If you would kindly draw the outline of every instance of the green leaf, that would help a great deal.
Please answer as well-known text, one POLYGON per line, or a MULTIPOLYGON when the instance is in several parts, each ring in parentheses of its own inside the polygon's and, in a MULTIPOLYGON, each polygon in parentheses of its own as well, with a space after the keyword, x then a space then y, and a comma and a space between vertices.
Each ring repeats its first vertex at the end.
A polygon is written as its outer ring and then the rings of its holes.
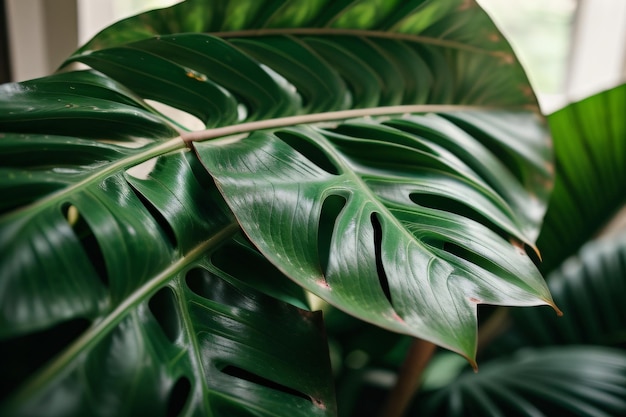
POLYGON ((509 417, 524 416, 617 416, 626 414, 626 354, 621 350, 588 346, 573 346, 520 351, 515 355, 486 363, 477 374, 467 372, 449 385, 442 389, 424 393, 417 398, 413 412, 421 416, 505 416, 509 417))
MULTIPOLYGON (((261 415, 274 415, 279 405, 286 415, 334 415, 334 396, 331 387, 326 343, 319 317, 287 305, 252 290, 255 280, 266 286, 274 280, 273 294, 303 304, 296 290, 243 241, 228 242, 238 228, 223 211, 215 192, 194 177, 194 169, 184 154, 176 153, 159 159, 149 174, 150 181, 117 174, 101 180, 103 165, 67 172, 60 164, 48 170, 31 159, 29 166, 75 187, 67 200, 51 197, 41 203, 46 209, 11 212, 2 225, 2 345, 6 387, 21 383, 32 371, 37 371, 4 407, 6 415, 82 415, 100 412, 102 404, 108 404, 111 415, 144 413, 147 407, 153 415, 163 415, 174 404, 196 412, 232 413, 255 407, 261 415), (31 348, 58 336, 63 341, 55 350, 35 350, 31 348), (245 266, 233 266, 225 257, 248 261, 245 266), (38 240, 30 241, 34 231, 41 230, 38 240), (247 285, 232 276, 245 277, 247 285), (135 193, 130 184, 145 193, 135 193), (55 258, 41 254, 59 253, 55 258)), ((43 142, 70 164, 86 159, 84 153, 119 156, 114 145, 102 146, 106 152, 96 152, 94 143, 68 138, 47 137, 53 142, 43 142)), ((32 141, 19 141, 28 149, 41 144, 42 136, 35 136, 32 141)), ((10 143, 15 156, 15 143, 10 143)))
POLYGON ((554 189, 538 245, 545 255, 542 270, 548 272, 559 266, 566 258, 576 253, 581 246, 596 234, 599 230, 624 203, 624 190, 626 174, 626 122, 623 116, 626 112, 626 84, 606 91, 572 104, 550 115, 548 119, 554 142, 556 166, 556 177, 554 189))
MULTIPOLYGON (((190 40, 179 34, 201 32, 220 37, 247 52, 256 60, 282 74, 297 90, 306 106, 313 99, 303 94, 317 94, 310 87, 302 89, 302 85, 311 85, 310 77, 318 78, 335 97, 323 111, 351 107, 365 107, 369 103, 384 105, 403 103, 445 103, 499 105, 536 105, 529 83, 511 48, 488 17, 473 0, 415 0, 407 2, 353 1, 331 2, 293 0, 281 1, 242 1, 188 0, 177 5, 126 19, 104 30, 78 51, 68 62, 79 61, 95 65, 99 55, 91 57, 97 50, 120 55, 115 59, 116 73, 127 78, 138 78, 138 83, 149 82, 154 95, 168 84, 156 82, 157 74, 150 74, 152 82, 133 70, 132 61, 140 60, 140 54, 131 59, 132 54, 143 48, 167 60, 184 58, 184 66, 178 70, 180 78, 190 69, 201 78, 213 81, 222 67, 228 69, 228 73, 238 72, 240 68, 234 61, 212 59, 210 49, 222 44, 210 36, 197 38, 191 51, 184 46, 190 40), (395 92, 384 91, 395 86, 395 92)), ((234 76, 239 94, 248 95, 249 81, 234 76)), ((223 44, 221 53, 229 54, 227 44, 223 44)), ((258 83, 267 88, 272 83, 258 83)), ((261 80, 267 76, 260 71, 261 80)))
MULTIPOLYGON (((112 26, 67 60, 89 64, 92 70, 69 72, 0 88, 0 192, 9 197, 0 203, 0 336, 2 347, 22 356, 2 379, 3 393, 13 392, 2 407, 13 415, 27 414, 45 404, 50 413, 86 415, 104 403, 111 414, 121 415, 125 403, 131 416, 146 407, 155 414, 188 410, 190 414, 234 414, 333 415, 335 410, 324 338, 318 319, 277 300, 304 307, 302 290, 283 275, 238 234, 239 226, 194 154, 188 150, 192 141, 251 134, 247 145, 281 127, 308 124, 291 130, 347 157, 346 146, 356 167, 340 174, 350 180, 343 187, 380 213, 368 219, 371 238, 359 269, 377 285, 383 251, 374 247, 390 224, 401 241, 384 240, 385 257, 394 244, 408 242, 412 252, 420 245, 403 223, 418 210, 443 220, 421 257, 425 260, 433 250, 454 261, 457 268, 471 274, 454 280, 470 283, 456 292, 465 309, 458 317, 465 326, 459 335, 442 335, 451 327, 432 329, 420 324, 418 334, 433 332, 442 340, 458 343, 470 358, 473 353, 475 306, 469 295, 526 305, 549 299, 530 260, 515 248, 533 244, 549 186, 544 165, 549 158, 545 133, 532 115, 537 106, 523 71, 489 19, 472 1, 369 2, 227 1, 190 0, 168 9, 146 13, 112 26), (444 110, 415 104, 449 104, 448 111, 469 110, 462 116, 415 116, 382 124, 381 119, 343 124, 344 131, 321 128, 330 122, 358 117, 444 110), (376 155, 362 155, 352 141, 389 157, 394 184, 384 201, 397 199, 392 217, 380 197, 389 167, 379 166, 376 155), (203 297, 189 282, 199 275, 225 294, 203 297), (189 133, 179 113, 191 114, 210 129, 189 133), (412 165, 417 161, 438 175, 412 179, 412 165), (462 234, 477 230, 491 243, 483 248, 462 234), (501 295, 518 277, 531 287, 501 295), (407 199, 409 187, 418 187, 422 209, 407 199), (385 174, 363 188, 363 173, 385 174), (530 156, 518 152, 516 141, 532 144, 530 156), (470 281, 479 273, 490 283, 480 289, 470 281), (484 113, 484 107, 505 106, 509 112, 484 113), (530 133, 526 136, 502 126, 503 121, 530 133), (491 288, 491 279, 504 271, 505 278, 491 288), (460 242, 459 246, 443 247, 445 238, 460 242), (514 262, 496 266, 508 253, 514 262), (53 339, 50 349, 38 348, 53 339)), ((328 220, 312 226, 329 245, 341 199, 330 198, 323 211, 328 220)), ((399 292, 395 284, 390 292, 403 313, 415 301, 414 294, 399 292)), ((389 304, 376 286, 353 294, 389 304)), ((337 158, 314 157, 331 170, 337 158)), ((315 259, 318 248, 330 255, 329 246, 321 244, 306 256, 315 259)), ((394 322, 394 329, 414 334, 405 323, 394 322)), ((289 237, 311 238, 304 229, 289 237)), ((445 283, 420 287, 426 293, 445 283)), ((346 292, 346 306, 356 305, 346 292)), ((293 247, 310 248, 310 240, 293 247)), ((327 267, 336 258, 325 254, 327 267)), ((434 268, 449 268, 438 259, 434 268)))
MULTIPOLYGON (((210 258, 199 257, 191 255, 133 292, 125 301, 93 323, 20 392, 2 408, 3 415, 21 416, 32 415, 62 416, 73 415, 177 415, 181 412, 197 415, 325 416, 334 414, 334 395, 328 369, 327 349, 321 325, 321 315, 300 310, 259 293, 215 267, 210 258)), ((22 366, 40 360, 45 351, 33 351, 33 357, 24 355, 24 339, 3 345, 2 363, 6 378, 23 371, 22 366)), ((29 336, 29 343, 47 343, 47 339, 59 336, 54 332, 29 336)), ((254 274, 252 267, 247 274, 254 274)))
POLYGON ((3 132, 17 132, 51 134, 77 136, 102 139, 103 132, 107 132, 105 138, 109 139, 130 141, 134 138, 164 139, 176 136, 176 131, 166 122, 154 114, 130 90, 110 79, 93 72, 81 71, 70 73, 65 73, 20 83, 3 84, 0 88, 0 126, 3 132))
POLYGON ((626 234, 615 237, 608 237, 586 244, 578 255, 570 258, 559 268, 553 271, 547 278, 549 287, 555 301, 565 313, 563 317, 556 319, 552 313, 543 309, 521 309, 512 311, 513 326, 511 331, 496 342, 496 347, 501 350, 511 350, 525 346, 542 346, 576 344, 591 344, 617 347, 626 344, 626 311, 621 307, 626 294, 626 284, 624 278, 626 274, 626 234))
POLYGON ((286 274, 313 293, 350 314, 382 327, 426 339, 460 353, 472 361, 475 353, 476 307, 477 303, 528 305, 551 304, 551 298, 542 279, 519 243, 517 248, 508 241, 532 243, 540 218, 528 219, 518 213, 541 213, 534 200, 501 161, 485 146, 506 137, 513 143, 524 143, 526 151, 538 152, 528 159, 509 148, 507 155, 513 160, 526 162, 528 170, 541 171, 543 148, 516 136, 494 121, 506 118, 529 127, 525 131, 542 131, 534 118, 524 114, 475 113, 417 116, 378 122, 350 121, 332 128, 293 127, 253 133, 243 140, 232 143, 206 142, 194 145, 201 159, 215 178, 219 187, 244 230, 261 252, 286 274), (516 198, 509 201, 494 190, 514 189, 516 198), (429 140, 412 132, 425 132, 436 127, 438 134, 429 140), (480 176, 471 167, 481 156, 480 176), (477 150, 473 154, 458 149, 477 150), (480 130, 484 123, 489 130, 480 130))

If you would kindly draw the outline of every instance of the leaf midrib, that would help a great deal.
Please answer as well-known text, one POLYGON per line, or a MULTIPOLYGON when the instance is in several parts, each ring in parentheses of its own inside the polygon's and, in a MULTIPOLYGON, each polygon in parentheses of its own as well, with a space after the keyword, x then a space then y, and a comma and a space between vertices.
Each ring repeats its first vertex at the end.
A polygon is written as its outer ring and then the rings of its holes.
POLYGON ((59 191, 46 196, 41 199, 0 216, 0 222, 8 222, 15 218, 28 215, 34 212, 42 210, 65 198, 75 192, 100 182, 108 177, 124 168, 128 168, 146 161, 154 157, 185 148, 185 143, 180 136, 168 141, 149 148, 144 151, 116 161, 81 180, 59 191))
MULTIPOLYGON (((251 132, 256 130, 269 129, 305 124, 329 122, 369 116, 388 116, 401 114, 418 113, 464 111, 489 110, 494 109, 494 107, 482 105, 478 106, 464 105, 397 105, 395 106, 388 106, 315 113, 275 118, 232 125, 199 131, 182 133, 181 136, 186 143, 201 141, 238 134, 251 132)), ((518 109, 522 107, 511 106, 511 109, 518 109)))
MULTIPOLYGON (((158 156, 171 152, 183 149, 192 142, 208 140, 265 129, 269 129, 304 124, 329 122, 369 116, 385 116, 414 113, 464 111, 493 109, 489 106, 445 105, 399 105, 391 106, 355 109, 282 117, 220 127, 191 132, 183 132, 177 137, 133 155, 116 161, 82 180, 68 187, 0 216, 0 223, 7 222, 19 217, 25 216, 44 209, 66 198, 73 193, 98 183, 119 170, 126 169, 158 156)), ((511 110, 519 107, 511 105, 511 110)))
POLYGON ((16 405, 33 397, 37 392, 45 387, 49 381, 61 374, 66 367, 82 353, 98 342, 112 330, 132 311, 142 302, 146 300, 170 279, 207 253, 207 252, 235 234, 239 229, 239 223, 232 221, 208 239, 197 246, 160 273, 155 276, 133 292, 111 312, 101 320, 93 325, 58 356, 24 385, 13 397, 9 402, 9 410, 12 403, 16 405))
POLYGON ((222 38, 259 37, 282 35, 341 36, 352 36, 385 39, 398 40, 439 46, 497 57, 513 57, 513 54, 501 51, 492 51, 455 41, 443 39, 397 32, 389 32, 377 30, 349 29, 330 28, 325 27, 321 28, 298 28, 256 29, 220 32, 207 32, 209 35, 222 38))

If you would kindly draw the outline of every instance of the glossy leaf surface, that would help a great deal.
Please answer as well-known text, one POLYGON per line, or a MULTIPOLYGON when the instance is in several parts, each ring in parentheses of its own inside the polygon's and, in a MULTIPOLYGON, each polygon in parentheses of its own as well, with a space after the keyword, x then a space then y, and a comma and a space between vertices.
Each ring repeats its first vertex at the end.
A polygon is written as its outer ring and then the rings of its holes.
MULTIPOLYGON (((230 219, 208 179, 197 178, 185 154, 176 153, 159 159, 146 179, 117 174, 101 181, 86 169, 71 171, 58 164, 47 173, 41 161, 40 174, 68 182, 77 189, 67 199, 49 198, 37 217, 27 210, 10 213, 3 228, 3 276, 2 309, 3 389, 5 395, 15 389, 31 372, 35 374, 3 408, 5 415, 80 415, 102 413, 102 404, 108 404, 111 415, 144 413, 148 408, 153 415, 163 415, 174 406, 193 414, 227 414, 258 407, 260 415, 274 415, 279 406, 289 415, 333 415, 334 401, 325 341, 319 317, 258 293, 249 285, 270 286, 270 294, 303 306, 302 294, 242 240, 231 240, 238 228, 230 219), (59 345, 48 350, 32 350, 53 337, 59 345), (28 239, 38 227, 46 233, 34 243, 28 239), (41 259, 41 253, 58 251, 59 256, 41 259), (246 260, 245 265, 233 265, 230 259, 246 260), (233 276, 246 277, 246 285, 236 280, 233 276), (45 215, 49 222, 38 220, 45 215)), ((98 147, 81 139, 47 137, 47 144, 66 163, 88 160, 88 152, 113 159, 123 154, 112 145, 98 147)), ((25 139, 19 145, 34 145, 25 139)), ((15 158, 17 145, 11 146, 15 158)))
MULTIPOLYGON (((498 130, 496 120, 509 119, 527 127, 524 131, 542 130, 533 118, 523 114, 456 113, 447 115, 412 116, 380 123, 357 121, 344 123, 329 129, 297 127, 255 133, 240 141, 224 145, 212 142, 198 143, 195 147, 248 236, 273 263, 302 286, 350 314, 389 329, 423 338, 456 351, 472 360, 475 348, 476 308, 477 303, 528 305, 552 303, 545 284, 523 249, 523 242, 531 242, 539 219, 527 220, 517 213, 536 213, 534 198, 523 198, 524 187, 486 146, 510 133, 506 129, 498 130), (513 189, 516 198, 509 202, 493 189, 513 189), (430 139, 417 135, 430 129, 439 132, 430 139), (479 175, 471 168, 482 155, 479 175), (489 132, 480 130, 483 123, 491 128, 489 132), (474 203, 470 208, 464 203, 469 199, 474 203)), ((512 160, 522 160, 537 174, 544 160, 539 147, 529 160, 511 151, 508 155, 512 160), (528 160, 540 164, 531 168, 528 160)), ((525 150, 533 150, 533 142, 525 142, 525 150)), ((511 142, 524 143, 524 138, 519 136, 511 142)))
MULTIPOLYGON (((510 47, 487 16, 474 1, 448 0, 416 0, 405 2, 350 1, 340 2, 288 0, 284 1, 236 1, 188 0, 180 4, 123 20, 99 34, 70 59, 85 62, 110 74, 115 73, 146 87, 146 91, 155 95, 167 87, 167 82, 156 82, 160 75, 155 73, 148 77, 134 70, 133 62, 141 61, 143 48, 156 56, 142 57, 154 62, 164 58, 184 65, 177 71, 181 80, 187 74, 193 79, 209 82, 228 83, 238 99, 243 98, 249 114, 258 116, 257 111, 271 112, 271 94, 260 108, 253 103, 262 95, 252 93, 261 87, 269 91, 274 83, 267 81, 267 67, 272 68, 296 88, 304 106, 318 111, 398 104, 442 103, 500 105, 536 105, 530 86, 510 47), (251 66, 252 62, 241 57, 236 46, 264 66, 254 78, 232 82, 232 74, 251 66), (226 42, 208 36, 188 38, 179 34, 201 32, 221 38, 226 42), (115 57, 110 61, 117 69, 102 63, 98 52, 115 57), (317 82, 321 88, 312 88, 317 82), (319 106, 321 100, 326 107, 319 106)), ((176 70, 160 65, 170 78, 176 70)), ((197 112, 206 112, 208 108, 193 108, 197 112)), ((285 92, 275 91, 274 96, 281 96, 285 92)), ((209 88, 196 83, 199 89, 209 88)))
MULTIPOLYGON (((254 291, 215 267, 210 259, 187 259, 176 264, 170 274, 162 274, 136 290, 113 310, 96 321, 27 385, 27 390, 3 406, 3 415, 25 416, 107 415, 242 415, 252 408, 256 415, 275 416, 277 411, 290 416, 334 415, 334 396, 330 375, 327 371, 327 350, 319 315, 300 310, 254 291)), ((5 379, 24 372, 23 366, 34 359, 26 356, 20 339, 4 345, 3 351, 13 355, 2 359, 5 379)), ((28 341, 46 343, 46 336, 35 335, 28 341)), ((254 275, 254 267, 264 268, 262 264, 251 264, 248 273, 254 275)))
MULTIPOLYGON (((308 142, 317 161, 340 161, 315 151, 317 138, 347 158, 335 177, 349 178, 341 190, 378 209, 369 219, 369 236, 359 270, 375 284, 370 295, 350 282, 336 299, 347 309, 356 304, 349 293, 389 306, 378 279, 381 256, 373 242, 384 242, 386 257, 397 243, 409 242, 412 255, 418 246, 407 226, 418 204, 410 199, 409 188, 428 196, 423 212, 453 211, 435 233, 434 250, 457 262, 468 275, 457 279, 462 283, 487 270, 488 281, 505 271, 495 286, 461 285, 461 334, 447 335, 450 327, 432 329, 420 323, 418 332, 395 320, 392 329, 427 336, 472 356, 475 305, 468 295, 528 306, 549 298, 530 260, 514 248, 534 244, 549 187, 547 137, 531 111, 536 108, 528 83, 510 48, 475 3, 463 1, 418 1, 405 3, 272 1, 268 2, 190 0, 166 10, 150 12, 113 26, 67 60, 91 65, 92 70, 69 72, 0 88, 0 192, 10 197, 0 202, 0 325, 3 350, 25 354, 2 380, 4 396, 12 393, 2 406, 9 415, 37 414, 44 403, 51 413, 85 415, 107 402, 111 415, 119 415, 127 403, 129 416, 145 407, 156 414, 264 415, 278 410, 285 415, 333 415, 335 410, 324 338, 319 319, 277 300, 304 307, 301 289, 270 264, 238 234, 239 227, 193 152, 186 151, 190 142, 256 131, 243 144, 268 133, 261 129, 305 123, 289 116, 312 115, 307 127, 291 128, 308 142), (421 117, 419 132, 411 117, 383 124, 366 120, 343 125, 348 131, 323 129, 316 123, 370 115, 373 107, 407 104, 471 105, 477 114, 421 117), (387 153, 383 168, 373 156, 347 152, 353 141, 387 153), (490 245, 483 247, 461 235, 475 229, 486 233, 490 245), (180 112, 196 117, 208 129, 190 133, 180 112), (410 177, 414 162, 423 162, 433 181, 410 177), (531 283, 520 292, 497 293, 518 279, 531 283), (502 254, 513 254, 514 263, 492 267, 491 260, 503 260, 502 254), (399 242, 383 237, 389 226, 398 230, 399 242), (460 247, 444 248, 441 238, 459 239, 460 247), (35 348, 48 340, 57 341, 46 352, 35 348), (352 109, 361 112, 326 115, 322 112, 352 109), (367 188, 361 185, 365 174, 375 174, 367 188), (495 112, 491 106, 511 107, 510 113, 495 112), (519 143, 529 144, 530 155, 519 151, 519 143), (508 132, 502 122, 524 126, 508 132), (394 201, 396 217, 382 200, 394 201), (54 402, 65 394, 73 401, 54 402), (195 281, 210 283, 210 291, 195 281)), ((319 226, 325 243, 314 247, 307 260, 329 251, 339 200, 330 198, 319 226)), ((317 222, 309 229, 293 230, 291 236, 310 240, 281 248, 290 252, 311 247, 311 230, 318 230, 317 222)), ((416 297, 393 286, 394 305, 411 306, 416 297)), ((439 290, 427 285, 419 291, 433 291, 427 302, 436 301, 439 290)), ((385 112, 425 111, 403 108, 385 112)))

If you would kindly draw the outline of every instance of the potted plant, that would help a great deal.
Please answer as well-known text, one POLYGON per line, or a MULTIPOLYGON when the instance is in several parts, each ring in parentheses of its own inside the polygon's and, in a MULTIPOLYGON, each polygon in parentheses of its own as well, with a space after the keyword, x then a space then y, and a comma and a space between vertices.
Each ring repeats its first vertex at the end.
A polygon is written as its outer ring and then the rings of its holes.
POLYGON ((624 352, 623 239, 585 248, 579 259, 560 265, 590 239, 622 203, 624 86, 568 107, 543 120, 528 81, 507 42, 475 1, 337 2, 189 0, 169 8, 147 12, 111 25, 74 53, 55 75, 0 87, 0 185, 3 191, 0 220, 0 277, 3 415, 185 415, 244 416, 401 415, 623 415, 626 411, 626 356, 624 352), (395 389, 384 378, 399 368, 395 389), (424 389, 414 398, 415 387, 425 378, 424 389), (69 70, 77 62, 89 69, 69 70), (529 307, 510 311, 499 306, 529 307))

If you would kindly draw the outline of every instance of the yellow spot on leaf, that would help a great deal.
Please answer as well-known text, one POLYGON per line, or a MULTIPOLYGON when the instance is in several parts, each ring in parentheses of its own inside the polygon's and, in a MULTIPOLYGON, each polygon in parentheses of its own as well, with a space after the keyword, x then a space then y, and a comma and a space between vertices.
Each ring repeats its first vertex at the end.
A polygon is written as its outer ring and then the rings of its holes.
POLYGON ((187 77, 203 82, 207 81, 207 77, 203 74, 191 70, 187 70, 186 75, 187 77))

